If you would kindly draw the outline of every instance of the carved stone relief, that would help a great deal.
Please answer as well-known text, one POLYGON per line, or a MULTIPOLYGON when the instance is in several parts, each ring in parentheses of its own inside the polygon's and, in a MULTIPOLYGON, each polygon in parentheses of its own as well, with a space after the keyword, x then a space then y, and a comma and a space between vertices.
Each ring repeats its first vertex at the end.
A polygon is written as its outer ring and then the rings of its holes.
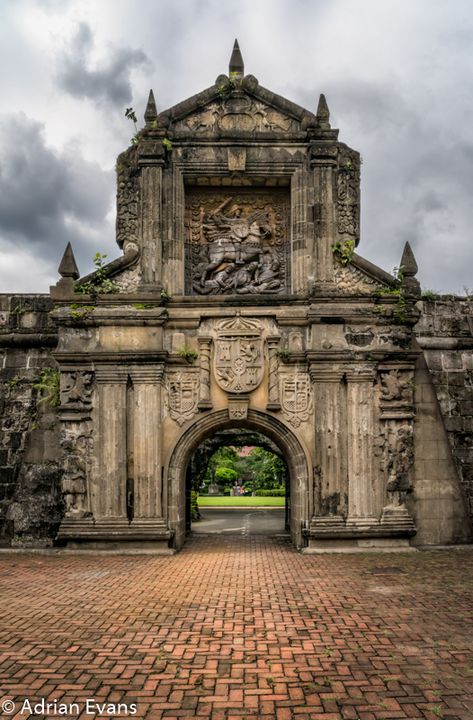
POLYGON ((387 501, 389 506, 397 507, 405 504, 406 497, 412 490, 410 473, 414 460, 414 448, 413 425, 410 419, 387 421, 384 425, 384 461, 386 481, 387 501))
POLYGON ((303 422, 307 422, 312 416, 313 406, 310 377, 307 373, 296 370, 293 374, 286 373, 281 375, 280 382, 280 398, 282 413, 285 418, 293 427, 298 428, 303 422))
POLYGON ((241 189, 237 191, 213 190, 192 188, 186 192, 186 230, 187 234, 186 289, 187 294, 276 294, 289 291, 289 195, 285 189, 266 191, 241 189))
POLYGON ((60 390, 61 406, 90 407, 92 399, 93 385, 93 372, 89 371, 73 371, 69 372, 62 372, 60 380, 60 390))
POLYGON ((60 442, 64 455, 63 465, 64 469, 62 487, 66 509, 66 517, 83 517, 87 515, 86 497, 87 493, 87 478, 89 474, 89 465, 93 454, 92 423, 90 419, 82 419, 75 421, 63 421, 61 428, 61 438, 60 442))
POLYGON ((347 154, 340 157, 339 162, 339 170, 337 178, 337 226, 338 232, 342 235, 348 235, 356 240, 359 236, 359 199, 360 177, 358 162, 358 157, 347 154))
POLYGON ((264 361, 262 331, 262 327, 259 322, 251 321, 238 315, 230 320, 222 321, 216 324, 217 335, 214 341, 214 365, 215 375, 218 385, 227 392, 237 394, 250 392, 257 388, 262 381, 264 369, 264 361))
POLYGON ((392 369, 381 371, 379 377, 380 381, 379 385, 380 393, 380 404, 383 409, 409 407, 413 405, 413 373, 409 370, 392 369))
POLYGON ((334 273, 334 279, 338 290, 350 294, 371 294, 377 290, 381 290, 385 287, 382 284, 371 278, 360 270, 352 265, 342 266, 336 262, 334 273))
POLYGON ((196 371, 189 370, 187 371, 171 372, 167 375, 166 384, 166 398, 170 416, 178 425, 182 425, 193 417, 197 411, 197 405, 199 398, 199 377, 196 371))
POLYGON ((244 95, 240 96, 215 101, 200 111, 192 114, 176 123, 175 129, 179 131, 187 131, 204 133, 237 130, 251 132, 293 132, 300 129, 300 123, 262 102, 244 95))

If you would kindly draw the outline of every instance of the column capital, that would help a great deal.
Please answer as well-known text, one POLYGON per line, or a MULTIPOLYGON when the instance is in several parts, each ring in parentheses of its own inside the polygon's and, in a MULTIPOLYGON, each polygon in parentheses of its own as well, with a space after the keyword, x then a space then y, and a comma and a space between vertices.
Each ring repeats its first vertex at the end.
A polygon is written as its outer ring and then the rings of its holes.
POLYGON ((376 367, 369 365, 363 365, 357 366, 348 367, 345 374, 347 382, 351 383, 374 382, 376 375, 376 367))
POLYGON ((130 375, 131 379, 134 384, 156 384, 162 381, 164 374, 164 363, 159 365, 132 368, 130 371, 130 375))
POLYGON ((126 384, 128 377, 128 369, 117 366, 102 366, 98 365, 95 369, 95 379, 98 384, 126 384))
POLYGON ((344 369, 336 369, 329 367, 320 367, 316 365, 310 365, 309 370, 310 378, 313 383, 337 383, 341 382, 345 373, 344 369))

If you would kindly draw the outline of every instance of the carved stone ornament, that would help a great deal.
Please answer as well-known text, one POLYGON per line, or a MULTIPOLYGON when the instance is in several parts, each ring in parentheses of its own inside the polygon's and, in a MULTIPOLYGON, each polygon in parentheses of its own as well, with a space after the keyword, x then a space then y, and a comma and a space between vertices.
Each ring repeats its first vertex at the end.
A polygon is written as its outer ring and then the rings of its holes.
POLYGON ((65 407, 69 405, 79 407, 90 406, 92 400, 93 384, 93 372, 89 371, 72 371, 70 372, 62 372, 60 380, 60 391, 61 405, 65 407))
POLYGON ((237 192, 194 189, 189 189, 186 195, 186 294, 276 294, 286 292, 290 284, 289 267, 289 195, 285 188, 280 189, 251 191, 242 189, 237 192))
POLYGON ((283 416, 296 428, 311 418, 313 405, 312 400, 310 377, 304 373, 297 372, 293 375, 286 375, 281 378, 281 404, 283 416))
POLYGON ((87 513, 86 497, 87 493, 87 479, 89 472, 89 467, 93 453, 92 421, 88 420, 62 423, 60 444, 64 455, 63 465, 64 469, 62 481, 62 488, 65 505, 65 511, 66 517, 84 517, 87 513))
POLYGON ((404 504, 407 496, 412 490, 411 477, 411 471, 414 461, 414 449, 413 426, 412 421, 407 419, 402 421, 389 421, 385 423, 384 436, 385 447, 384 453, 387 498, 389 506, 400 506, 404 504))
POLYGON ((339 165, 339 170, 337 180, 337 214, 338 218, 337 225, 338 232, 342 235, 348 235, 356 240, 359 236, 359 198, 360 176, 358 162, 358 157, 348 155, 340 156, 339 165))
POLYGON ((170 416, 178 425, 182 425, 193 417, 197 411, 197 405, 199 398, 199 381, 198 374, 192 371, 170 372, 166 381, 167 396, 167 403, 170 416))
POLYGON ((214 368, 216 380, 219 386, 227 392, 237 394, 250 392, 257 388, 262 381, 264 369, 264 362, 262 328, 260 324, 237 315, 234 319, 223 321, 217 324, 217 336, 214 343, 214 368))
POLYGON ((300 130, 300 123, 263 102, 255 100, 245 95, 215 101, 200 111, 188 116, 176 123, 175 129, 181 131, 203 133, 212 133, 220 131, 267 132, 279 131, 284 132, 292 132, 300 130))
POLYGON ((413 376, 412 371, 406 370, 391 369, 391 370, 380 372, 380 403, 382 408, 399 408, 408 407, 413 404, 413 376))

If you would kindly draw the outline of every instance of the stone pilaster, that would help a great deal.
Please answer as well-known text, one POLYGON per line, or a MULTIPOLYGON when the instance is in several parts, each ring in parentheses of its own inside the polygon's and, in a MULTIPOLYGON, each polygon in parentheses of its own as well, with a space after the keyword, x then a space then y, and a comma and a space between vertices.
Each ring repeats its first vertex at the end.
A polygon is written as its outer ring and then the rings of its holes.
POLYGON ((347 526, 359 528, 375 525, 379 522, 375 499, 374 457, 373 452, 374 424, 374 390, 373 385, 375 374, 371 366, 353 367, 346 373, 347 387, 348 473, 348 509, 347 526))
POLYGON ((209 337, 198 337, 200 361, 200 395, 198 405, 198 410, 205 410, 213 408, 210 394, 210 352, 212 339, 209 337))
POLYGON ((269 337, 267 341, 268 345, 268 397, 267 410, 273 411, 277 411, 281 409, 281 406, 279 392, 279 384, 278 367, 279 365, 277 352, 279 347, 280 337, 269 337))
POLYGON ((133 437, 132 441, 134 462, 134 510, 132 528, 144 521, 163 524, 163 506, 162 465, 161 412, 163 367, 159 366, 135 368, 131 371, 133 387, 133 437))
POLYGON ((126 450, 126 394, 127 372, 117 367, 99 367, 96 370, 98 405, 96 454, 97 458, 97 471, 91 485, 91 510, 96 521, 122 521, 127 524, 126 501, 126 471, 127 467, 126 450))
POLYGON ((344 405, 343 371, 339 369, 313 367, 310 371, 314 395, 315 450, 314 497, 314 515, 311 525, 343 525, 346 511, 347 477, 346 416, 344 405))
POLYGON ((162 263, 161 248, 162 244, 161 233, 161 224, 162 168, 159 166, 143 167, 141 179, 142 185, 142 215, 141 222, 142 244, 142 265, 143 289, 159 289, 161 285, 160 279, 162 275, 162 263))

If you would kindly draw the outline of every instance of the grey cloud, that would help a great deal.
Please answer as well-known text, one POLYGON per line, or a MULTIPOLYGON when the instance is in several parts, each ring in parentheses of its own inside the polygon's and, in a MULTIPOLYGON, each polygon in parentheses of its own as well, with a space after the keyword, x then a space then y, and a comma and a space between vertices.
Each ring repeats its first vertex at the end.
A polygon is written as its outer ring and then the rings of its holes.
POLYGON ((97 165, 83 160, 77 153, 53 150, 45 144, 42 124, 22 115, 0 117, 0 243, 6 246, 32 251, 42 258, 53 263, 56 267, 67 241, 71 241, 83 268, 89 262, 94 252, 112 247, 112 231, 106 216, 112 207, 114 183, 113 174, 103 170, 97 165))
POLYGON ((57 73, 57 82, 60 88, 76 98, 93 100, 99 103, 116 107, 122 107, 131 102, 132 94, 131 75, 134 70, 141 67, 150 69, 151 63, 147 55, 142 50, 129 48, 118 48, 110 51, 107 60, 103 62, 102 66, 91 68, 90 55, 94 44, 92 32, 89 26, 83 22, 79 26, 68 51, 60 59, 60 66, 57 73))

